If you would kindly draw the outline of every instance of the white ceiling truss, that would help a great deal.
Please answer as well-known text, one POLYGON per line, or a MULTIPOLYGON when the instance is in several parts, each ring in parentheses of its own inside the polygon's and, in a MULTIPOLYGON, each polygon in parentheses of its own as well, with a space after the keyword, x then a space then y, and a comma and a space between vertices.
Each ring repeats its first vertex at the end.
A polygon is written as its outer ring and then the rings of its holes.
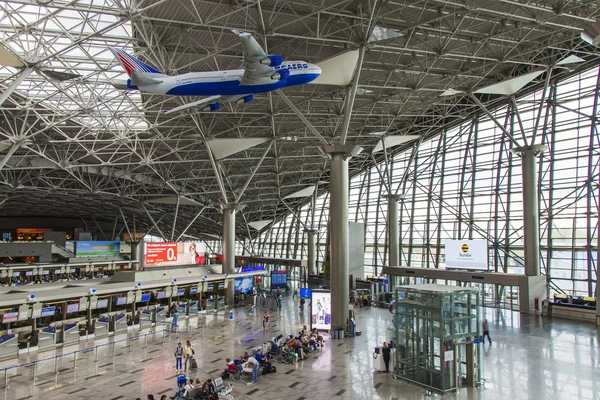
MULTIPOLYGON (((238 220, 237 236, 248 236, 247 222, 281 218, 308 198, 281 199, 320 182, 319 191, 328 190, 329 160, 316 150, 323 142, 338 143, 343 133, 346 97, 356 92, 346 142, 363 146, 367 151, 350 161, 351 175, 384 158, 383 151, 371 156, 381 137, 370 133, 384 131, 386 136, 410 135, 426 137, 439 133, 442 126, 457 123, 480 110, 472 95, 489 109, 508 100, 505 95, 471 94, 481 88, 536 71, 544 71, 522 90, 541 86, 550 70, 554 79, 574 71, 553 66, 570 56, 583 60, 572 67, 583 69, 599 62, 595 49, 579 39, 583 25, 600 17, 596 0, 541 0, 533 3, 515 0, 302 0, 293 2, 282 0, 52 0, 48 1, 20 0, 0 2, 0 43, 8 52, 0 51, 0 59, 25 68, 0 66, 0 180, 0 215, 115 218, 125 209, 124 220, 136 216, 138 229, 171 232, 172 237, 221 233, 220 202, 238 200, 245 205, 238 220), (364 47, 362 63, 353 75, 359 79, 353 91, 341 86, 307 85, 282 90, 295 109, 278 93, 260 94, 247 104, 226 104, 218 111, 163 115, 159 112, 197 99, 122 92, 110 86, 111 79, 127 79, 107 47, 121 47, 169 74, 240 67, 242 49, 231 28, 252 32, 271 54, 318 63, 364 47), (267 138, 264 142, 219 160, 208 153, 207 140, 267 138), (166 197, 176 201, 151 202, 166 197), (447 90, 454 96, 441 96, 447 90)), ((389 149, 402 152, 413 145, 410 141, 389 149)))

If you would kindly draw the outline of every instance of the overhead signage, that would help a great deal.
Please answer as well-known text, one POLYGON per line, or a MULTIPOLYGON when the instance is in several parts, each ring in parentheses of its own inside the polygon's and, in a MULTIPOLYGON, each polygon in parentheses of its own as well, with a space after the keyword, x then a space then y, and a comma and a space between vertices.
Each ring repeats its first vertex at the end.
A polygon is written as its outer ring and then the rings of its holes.
POLYGON ((445 250, 446 268, 456 269, 479 270, 488 270, 488 249, 486 240, 445 240, 445 250))
POLYGON ((116 256, 120 254, 120 241, 76 241, 75 244, 75 253, 77 257, 86 256, 116 256))
POLYGON ((263 265, 259 265, 261 266, 247 266, 239 268, 238 269, 238 273, 242 273, 259 271, 263 271, 265 270, 265 266, 263 265))
POLYGON ((145 244, 145 262, 146 266, 164 266, 191 265, 197 264, 202 266, 205 262, 205 243, 201 242, 149 242, 145 244))

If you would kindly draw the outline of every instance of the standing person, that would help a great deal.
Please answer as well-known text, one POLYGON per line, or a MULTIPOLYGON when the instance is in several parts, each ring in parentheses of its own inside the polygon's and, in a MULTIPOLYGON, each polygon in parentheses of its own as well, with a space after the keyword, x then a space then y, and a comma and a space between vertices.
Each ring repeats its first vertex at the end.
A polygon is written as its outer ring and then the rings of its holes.
POLYGON ((268 329, 270 329, 270 320, 269 322, 270 317, 266 310, 264 313, 263 320, 263 330, 268 329))
POLYGON ((298 296, 298 288, 295 288, 293 294, 293 298, 299 297, 298 296))
POLYGON ((178 310, 176 305, 174 303, 171 308, 172 323, 171 324, 171 332, 175 332, 177 331, 178 323, 178 310))
POLYGON ((182 371, 182 361, 184 353, 184 348, 183 348, 181 343, 178 343, 178 345, 174 353, 176 360, 176 372, 182 371))
POLYGON ((489 324, 487 319, 484 319, 483 323, 482 324, 483 331, 483 335, 482 339, 485 340, 486 335, 488 339, 490 345, 492 345, 492 341, 490 336, 489 333, 489 324))
POLYGON ((281 292, 278 296, 277 301, 279 310, 281 311, 282 305, 282 297, 281 292))
POLYGON ((303 312, 304 311, 305 299, 303 298, 301 299, 300 300, 300 312, 303 312))
POLYGON ((191 368, 191 359, 192 359, 195 352, 191 344, 190 340, 186 340, 185 354, 185 358, 184 369, 188 370, 188 362, 190 362, 190 370, 191 368))
POLYGON ((391 354, 390 356, 391 350, 389 346, 388 346, 387 342, 383 342, 382 352, 386 370, 384 371, 387 373, 389 373, 389 366, 390 360, 391 354))

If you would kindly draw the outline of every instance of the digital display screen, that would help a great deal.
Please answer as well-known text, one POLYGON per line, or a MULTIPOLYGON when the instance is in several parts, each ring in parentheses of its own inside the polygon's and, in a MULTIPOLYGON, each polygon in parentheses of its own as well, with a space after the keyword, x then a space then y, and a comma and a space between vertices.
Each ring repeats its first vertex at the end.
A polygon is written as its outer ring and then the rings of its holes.
POLYGON ((20 276, 20 272, 13 272, 12 276, 14 277, 18 277, 20 276))
POLYGON ((25 275, 27 276, 31 276, 33 275, 33 271, 26 271, 25 275))
POLYGON ((51 307, 46 307, 42 308, 42 311, 41 316, 44 317, 53 316, 55 312, 55 307, 53 306, 51 307))
POLYGON ((225 287, 224 283, 219 283, 218 288, 219 289, 224 289, 225 287))
POLYGON ((311 296, 311 289, 309 288, 300 288, 300 297, 303 298, 310 298, 311 296))
POLYGON ((116 304, 119 305, 123 305, 127 304, 127 297, 120 297, 116 299, 116 304))
POLYGON ((42 273, 42 275, 49 275, 49 272, 51 271, 47 270, 43 270, 42 273))
POLYGON ((210 292, 211 291, 213 291, 213 285, 208 285, 206 290, 210 292))
POLYGON ((249 266, 241 267, 241 271, 242 273, 247 272, 259 271, 263 271, 265 270, 265 266, 263 265, 259 266, 249 266))
POLYGON ((73 304, 68 304, 67 307, 67 313, 74 313, 79 311, 79 303, 75 303, 73 304))
POLYGON ((331 296, 330 292, 311 291, 311 328, 316 328, 319 330, 331 330, 331 296))
POLYGON ((62 272, 59 270, 53 270, 53 274, 59 274, 62 272))
POLYGON ((3 323, 16 322, 18 319, 18 313, 6 313, 3 315, 2 322, 3 323))
POLYGON ((185 293, 185 289, 178 289, 177 295, 179 296, 183 296, 185 293))
POLYGON ((157 297, 157 299, 164 299, 165 297, 165 293, 164 291, 162 292, 158 292, 157 297))
POLYGON ((150 294, 143 294, 141 298, 142 303, 143 302, 146 302, 150 300, 150 294))
POLYGON ((108 305, 108 299, 99 299, 97 302, 97 307, 95 308, 106 308, 108 305))
POLYGON ((72 268, 68 271, 71 273, 75 273, 76 271, 76 269, 74 268, 72 268))
POLYGON ((196 294, 198 289, 197 287, 193 287, 190 289, 190 293, 192 294, 196 294))

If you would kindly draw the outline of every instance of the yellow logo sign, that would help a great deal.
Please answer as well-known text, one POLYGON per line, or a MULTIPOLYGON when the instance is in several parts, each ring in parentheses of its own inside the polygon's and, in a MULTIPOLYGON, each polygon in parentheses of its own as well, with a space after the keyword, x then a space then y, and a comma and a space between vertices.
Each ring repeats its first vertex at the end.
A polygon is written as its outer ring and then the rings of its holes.
POLYGON ((465 254, 466 253, 469 251, 469 246, 467 244, 463 244, 462 246, 462 250, 465 254))

